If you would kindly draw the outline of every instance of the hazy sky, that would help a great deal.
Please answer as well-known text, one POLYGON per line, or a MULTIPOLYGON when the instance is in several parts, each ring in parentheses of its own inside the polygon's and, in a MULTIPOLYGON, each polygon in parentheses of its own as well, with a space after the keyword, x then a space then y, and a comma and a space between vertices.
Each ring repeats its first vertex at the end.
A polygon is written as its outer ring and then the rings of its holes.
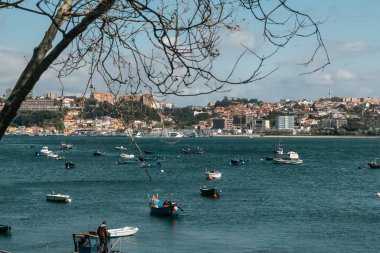
MULTIPOLYGON (((330 89, 333 96, 372 97, 380 97, 380 87, 378 83, 380 79, 380 17, 378 12, 380 8, 380 0, 304 0, 300 1, 292 0, 287 2, 295 8, 309 14, 317 21, 325 21, 319 26, 330 58, 331 63, 322 71, 308 75, 300 75, 304 70, 298 64, 302 58, 306 58, 311 55, 312 41, 296 40, 290 44, 270 61, 266 67, 280 67, 277 71, 263 80, 250 84, 231 87, 231 91, 227 92, 188 98, 169 97, 168 100, 179 106, 190 105, 205 105, 210 101, 215 101, 224 97, 251 98, 256 98, 264 101, 273 102, 283 98, 294 99, 306 99, 313 100, 328 96, 330 89)), ((26 64, 35 46, 39 43, 48 24, 27 14, 21 16, 10 10, 0 10, 0 94, 4 94, 4 90, 13 86, 26 64)), ((243 43, 254 49, 260 47, 260 32, 250 29, 258 25, 252 22, 243 26, 240 32, 222 35, 221 47, 228 49, 221 61, 228 61, 228 51, 239 43, 243 43)), ((61 87, 54 72, 50 71, 42 76, 33 91, 33 95, 42 95, 48 92, 54 92, 60 95, 61 87)), ((72 75, 65 85, 65 95, 82 94, 86 80, 85 71, 72 75)))

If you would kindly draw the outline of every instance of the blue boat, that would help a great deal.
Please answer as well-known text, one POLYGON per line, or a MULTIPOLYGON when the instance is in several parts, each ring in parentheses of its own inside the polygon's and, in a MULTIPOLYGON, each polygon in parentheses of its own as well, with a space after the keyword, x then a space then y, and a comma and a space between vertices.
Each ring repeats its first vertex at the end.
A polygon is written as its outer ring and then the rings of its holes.
POLYGON ((149 203, 150 209, 150 214, 156 216, 178 216, 182 213, 183 209, 176 204, 178 203, 176 203, 171 200, 165 200, 165 201, 158 199, 158 196, 154 196, 150 198, 150 205, 149 203))

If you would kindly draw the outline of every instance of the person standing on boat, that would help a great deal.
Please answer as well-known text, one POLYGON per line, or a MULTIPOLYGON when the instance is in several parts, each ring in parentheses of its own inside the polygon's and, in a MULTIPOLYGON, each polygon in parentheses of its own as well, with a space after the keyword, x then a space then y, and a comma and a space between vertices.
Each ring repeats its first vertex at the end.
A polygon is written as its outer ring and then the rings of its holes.
POLYGON ((103 253, 107 253, 108 251, 107 245, 108 239, 108 230, 106 225, 106 221, 103 221, 101 225, 98 227, 97 232, 100 242, 100 250, 99 252, 103 253))

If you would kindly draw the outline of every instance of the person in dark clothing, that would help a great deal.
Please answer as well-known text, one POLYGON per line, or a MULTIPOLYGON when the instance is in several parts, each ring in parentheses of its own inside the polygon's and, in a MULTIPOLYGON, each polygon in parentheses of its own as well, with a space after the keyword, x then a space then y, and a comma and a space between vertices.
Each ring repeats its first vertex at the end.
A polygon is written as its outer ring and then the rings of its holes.
POLYGON ((97 232, 100 242, 100 252, 103 253, 107 253, 108 251, 107 245, 108 239, 108 230, 106 225, 106 221, 103 221, 101 225, 98 227, 97 232))

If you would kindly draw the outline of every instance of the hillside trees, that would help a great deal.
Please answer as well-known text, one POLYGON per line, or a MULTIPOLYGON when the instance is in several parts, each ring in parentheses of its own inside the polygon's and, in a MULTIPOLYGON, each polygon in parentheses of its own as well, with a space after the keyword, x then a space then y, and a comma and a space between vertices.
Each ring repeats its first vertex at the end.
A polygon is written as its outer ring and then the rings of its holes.
POLYGON ((101 79, 116 97, 122 93, 135 94, 145 93, 184 96, 192 96, 226 90, 230 85, 251 83, 262 79, 276 69, 263 69, 264 63, 295 38, 312 38, 316 42, 309 55, 305 57, 305 66, 311 67, 304 72, 313 72, 325 67, 330 62, 319 29, 319 24, 306 14, 289 6, 285 0, 234 0, 230 1, 218 0, 179 0, 175 1, 159 0, 140 1, 136 0, 38 0, 34 1, 18 0, 0 1, 0 10, 8 10, 17 15, 27 12, 47 21, 47 29, 40 42, 34 49, 25 68, 18 79, 0 114, 0 138, 3 136, 11 121, 15 116, 21 104, 45 72, 50 68, 56 70, 60 83, 64 84, 65 78, 74 72, 84 69, 88 74, 83 90, 91 86, 94 79, 101 79), (240 30, 243 25, 253 21, 255 27, 260 27, 263 40, 271 47, 263 53, 257 53, 254 48, 241 44, 241 54, 234 59, 229 59, 227 68, 225 62, 219 61, 224 52, 218 47, 223 32, 240 30), (251 70, 243 76, 237 74, 237 70, 243 65, 251 70), (311 65, 316 56, 325 59, 318 66, 311 65), (216 71, 223 66, 222 73, 216 71))

